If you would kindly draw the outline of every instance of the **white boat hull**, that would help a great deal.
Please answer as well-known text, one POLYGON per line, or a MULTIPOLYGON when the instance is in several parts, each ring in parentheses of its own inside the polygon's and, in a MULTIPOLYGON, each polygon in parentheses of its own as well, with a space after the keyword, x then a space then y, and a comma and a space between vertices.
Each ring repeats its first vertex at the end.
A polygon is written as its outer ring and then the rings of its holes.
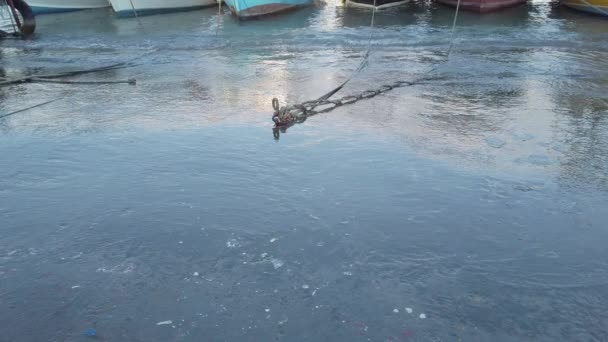
POLYGON ((356 1, 346 0, 346 7, 365 8, 369 8, 373 9, 374 7, 377 9, 382 9, 404 5, 410 2, 410 0, 383 1, 376 4, 376 6, 373 5, 373 1, 356 1))
POLYGON ((87 9, 110 7, 110 4, 108 0, 27 0, 28 5, 30 6, 35 14, 42 14, 51 13, 66 12, 87 9))
POLYGON ((110 0, 112 6, 115 12, 120 16, 129 17, 137 15, 156 14, 161 13, 181 11, 192 10, 217 5, 216 0, 174 0, 170 1, 166 0, 110 0))

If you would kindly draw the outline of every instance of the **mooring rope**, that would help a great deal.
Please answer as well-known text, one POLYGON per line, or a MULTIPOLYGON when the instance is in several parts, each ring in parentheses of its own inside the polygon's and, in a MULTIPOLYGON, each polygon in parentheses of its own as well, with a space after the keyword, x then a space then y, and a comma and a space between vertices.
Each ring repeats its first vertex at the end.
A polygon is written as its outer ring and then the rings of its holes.
POLYGON ((600 13, 604 15, 608 16, 608 11, 607 11, 602 8, 601 7, 590 4, 588 1, 584 0, 580 0, 580 1, 593 8, 600 13))
MULTIPOLYGON (((318 114, 328 112, 340 106, 351 104, 363 99, 368 99, 387 92, 394 89, 414 85, 426 81, 436 79, 428 76, 443 64, 447 62, 452 51, 454 42, 454 37, 461 0, 458 0, 451 30, 450 41, 444 60, 439 63, 416 79, 409 81, 397 81, 390 84, 386 84, 374 89, 367 90, 355 95, 348 95, 336 100, 330 100, 330 97, 339 91, 357 74, 364 68, 370 55, 372 35, 370 33, 370 40, 367 51, 362 62, 349 78, 337 87, 319 98, 288 106, 281 106, 278 98, 272 98, 272 105, 274 112, 272 118, 275 125, 274 130, 275 139, 280 135, 279 130, 284 130, 291 125, 305 121, 309 117, 318 114)), ((376 0, 374 0, 374 10, 371 25, 373 33, 376 0)))

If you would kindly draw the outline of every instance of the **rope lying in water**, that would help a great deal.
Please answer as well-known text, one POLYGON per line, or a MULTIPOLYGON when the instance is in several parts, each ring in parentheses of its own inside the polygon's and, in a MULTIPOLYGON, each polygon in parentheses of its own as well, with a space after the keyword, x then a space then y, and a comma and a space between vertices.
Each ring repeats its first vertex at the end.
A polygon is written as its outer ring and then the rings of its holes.
MULTIPOLYGON (((0 82, 0 87, 17 84, 32 82, 45 82, 50 83, 52 79, 70 77, 87 74, 101 72, 114 70, 136 66, 138 64, 130 63, 117 63, 111 65, 87 69, 54 74, 34 75, 8 80, 0 82)), ((102 84, 107 83, 111 84, 116 83, 120 83, 135 84, 135 80, 131 79, 125 81, 99 81, 94 83, 73 81, 72 84, 102 84)), ((63 83, 58 81, 52 83, 63 83)))
POLYGON ((363 99, 368 99, 387 92, 396 88, 415 85, 425 81, 437 79, 438 78, 427 76, 448 61, 453 48, 454 37, 461 0, 458 0, 451 30, 450 40, 450 44, 445 55, 445 59, 429 70, 425 72, 419 77, 410 81, 397 81, 391 84, 387 84, 383 85, 378 88, 364 91, 356 95, 351 95, 343 97, 337 100, 330 100, 330 98, 343 88, 355 75, 362 71, 367 63, 371 50, 371 45, 376 5, 376 0, 374 0, 374 11, 372 14, 370 38, 368 48, 360 65, 346 81, 319 98, 312 100, 289 106, 281 106, 277 98, 272 98, 272 105, 274 112, 272 118, 275 125, 273 132, 276 139, 280 136, 279 131, 284 131, 293 124, 303 122, 309 117, 318 114, 328 112, 340 106, 351 104, 363 99))
POLYGON ((22 109, 5 114, 0 114, 0 119, 5 118, 12 115, 23 112, 28 110, 46 105, 59 100, 63 98, 64 97, 59 97, 61 98, 58 98, 51 100, 35 105, 22 109))

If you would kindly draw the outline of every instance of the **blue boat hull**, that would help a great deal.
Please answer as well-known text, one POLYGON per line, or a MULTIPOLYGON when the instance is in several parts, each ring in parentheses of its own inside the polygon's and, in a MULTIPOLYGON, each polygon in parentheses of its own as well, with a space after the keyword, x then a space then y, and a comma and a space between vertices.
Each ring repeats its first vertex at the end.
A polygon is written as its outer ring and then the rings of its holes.
POLYGON ((301 7, 312 5, 313 0, 223 0, 225 2, 236 16, 242 19, 254 18, 295 9, 301 7))

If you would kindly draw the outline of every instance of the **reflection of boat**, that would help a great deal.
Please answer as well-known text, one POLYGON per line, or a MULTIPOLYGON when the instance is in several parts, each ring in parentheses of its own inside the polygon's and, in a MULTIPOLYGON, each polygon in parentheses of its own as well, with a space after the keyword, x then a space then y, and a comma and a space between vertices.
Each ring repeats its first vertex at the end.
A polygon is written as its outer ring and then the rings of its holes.
POLYGON ((87 9, 109 7, 109 3, 108 0, 28 0, 27 2, 34 12, 36 14, 55 13, 73 11, 87 9))
MULTIPOLYGON (((461 9, 473 11, 483 13, 490 12, 526 3, 526 0, 460 0, 460 7, 461 9)), ((459 0, 437 0, 437 2, 452 6, 457 6, 459 0)))
POLYGON ((575 9, 591 13, 604 15, 608 16, 608 0, 562 0, 561 3, 566 6, 575 9))
POLYGON ((409 2, 411 0, 346 0, 346 6, 353 7, 373 8, 380 9, 397 6, 403 5, 409 2))
POLYGON ((165 0, 110 0, 111 3, 114 10, 119 16, 128 17, 139 15, 155 14, 173 12, 184 11, 198 9, 218 4, 215 0, 173 0, 169 1, 165 0))
POLYGON ((311 5, 314 0, 224 0, 234 14, 238 17, 242 19, 254 18, 266 15, 273 14, 290 10, 305 6, 311 5))

